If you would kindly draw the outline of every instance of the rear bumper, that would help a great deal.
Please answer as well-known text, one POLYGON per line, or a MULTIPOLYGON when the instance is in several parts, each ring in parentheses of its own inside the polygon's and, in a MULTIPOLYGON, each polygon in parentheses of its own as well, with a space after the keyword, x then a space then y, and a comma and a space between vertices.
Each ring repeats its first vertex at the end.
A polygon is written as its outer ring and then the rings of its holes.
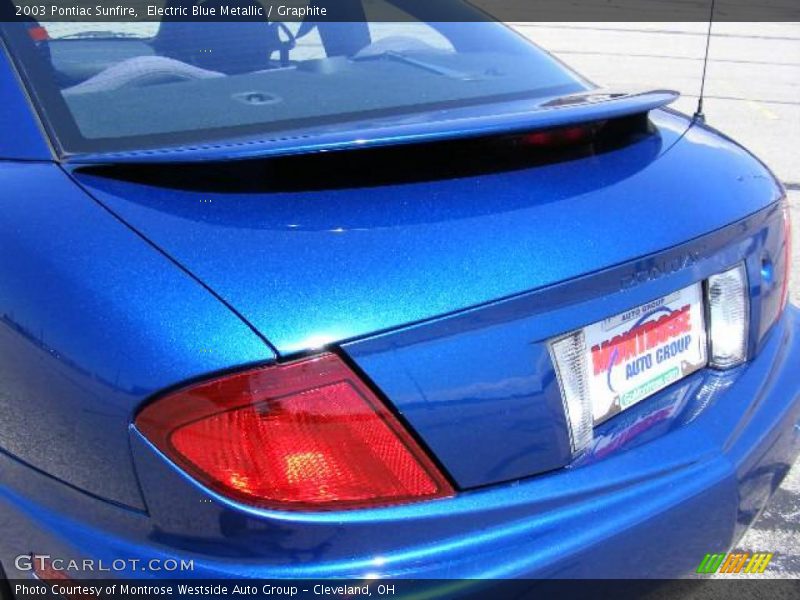
POLYGON ((66 558, 90 558, 109 566, 117 559, 148 561, 154 558, 193 560, 193 570, 180 573, 127 567, 113 572, 83 572, 80 577, 158 577, 162 576, 288 578, 366 577, 470 578, 551 577, 676 577, 692 573, 706 553, 727 551, 755 519, 800 452, 800 309, 790 306, 755 360, 730 373, 701 372, 632 409, 626 420, 614 419, 602 428, 596 447, 574 466, 518 482, 460 494, 455 498, 395 508, 344 513, 292 515, 242 508, 207 493, 171 467, 134 430, 132 444, 149 511, 123 509, 80 492, 0 454, 0 556, 9 578, 31 576, 14 568, 14 556, 31 552, 66 558))

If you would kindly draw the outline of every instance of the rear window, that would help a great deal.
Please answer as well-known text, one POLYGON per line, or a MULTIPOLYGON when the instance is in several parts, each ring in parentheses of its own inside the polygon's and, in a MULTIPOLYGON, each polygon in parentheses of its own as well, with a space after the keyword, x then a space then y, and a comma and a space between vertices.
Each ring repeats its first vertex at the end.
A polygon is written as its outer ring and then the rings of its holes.
MULTIPOLYGON (((424 14, 410 14, 387 2, 398 15, 398 22, 304 23, 256 22, 63 23, 19 23, 3 25, 5 42, 31 90, 34 99, 59 148, 65 153, 100 152, 162 147, 188 143, 217 143, 242 137, 288 135, 306 130, 368 119, 406 117, 423 112, 515 99, 552 97, 585 89, 585 83, 553 58, 495 22, 454 23, 426 22, 424 14)), ((362 6, 367 17, 377 1, 371 0, 362 6)))

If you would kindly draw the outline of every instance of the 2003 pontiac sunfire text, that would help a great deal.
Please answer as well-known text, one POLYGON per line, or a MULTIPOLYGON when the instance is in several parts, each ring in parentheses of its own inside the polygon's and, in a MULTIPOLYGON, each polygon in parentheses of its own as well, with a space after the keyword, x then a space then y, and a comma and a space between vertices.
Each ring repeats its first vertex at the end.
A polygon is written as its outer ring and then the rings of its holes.
MULTIPOLYGON (((268 19, 274 16, 290 19, 303 19, 307 17, 327 17, 327 8, 311 5, 301 7, 282 5, 264 7, 259 5, 246 7, 223 5, 219 7, 208 7, 198 4, 190 7, 180 6, 167 7, 155 5, 146 5, 146 17, 160 19, 164 17, 261 17, 268 19)), ((99 5, 91 6, 55 4, 45 5, 25 5, 14 5, 16 16, 44 18, 95 17, 117 17, 137 19, 141 16, 136 8, 122 5, 110 6, 99 5)))

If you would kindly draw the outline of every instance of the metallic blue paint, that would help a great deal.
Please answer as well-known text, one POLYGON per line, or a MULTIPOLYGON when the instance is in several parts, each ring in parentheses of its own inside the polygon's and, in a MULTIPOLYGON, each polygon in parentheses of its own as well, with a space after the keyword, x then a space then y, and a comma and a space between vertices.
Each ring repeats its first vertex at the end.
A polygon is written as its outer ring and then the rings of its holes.
POLYGON ((374 574, 386 577, 501 577, 526 576, 593 577, 670 577, 691 571, 705 552, 726 550, 761 508, 800 450, 800 438, 794 427, 800 417, 800 404, 794 367, 800 360, 800 310, 791 308, 768 338, 755 360, 730 373, 699 372, 602 426, 603 445, 573 467, 504 485, 462 493, 455 498, 392 508, 335 513, 297 514, 263 511, 236 505, 199 487, 166 461, 134 431, 130 435, 144 495, 148 498, 148 515, 126 510, 82 494, 1 455, 0 514, 5 515, 5 536, 0 542, 0 556, 11 557, 19 547, 14 540, 26 540, 25 547, 60 556, 91 557, 95 559, 173 557, 195 560, 195 577, 363 577, 374 574), (651 561, 647 554, 657 552, 661 560, 651 561), (615 443, 612 453, 602 452, 615 443))
POLYGON ((0 41, 0 160, 8 159, 52 161, 53 154, 35 112, 27 98, 1 40, 0 41))
POLYGON ((207 290, 102 207, 88 198, 55 163, 0 163, 0 237, 3 249, 0 262, 0 449, 65 482, 118 503, 143 509, 128 447, 127 428, 138 405, 154 393, 183 380, 239 365, 271 360, 275 356, 265 342, 207 290))
POLYGON ((781 289, 760 276, 767 261, 776 282, 785 276, 778 184, 764 166, 730 140, 671 111, 652 111, 655 133, 629 146, 588 158, 480 176, 326 191, 204 194, 103 178, 45 159, 25 121, 33 114, 9 88, 10 67, 0 61, 0 89, 19 110, 19 141, 2 147, 10 154, 0 167, 0 560, 8 574, 17 577, 12 558, 26 552, 95 559, 174 557, 195 560, 194 576, 348 577, 675 576, 690 571, 705 552, 727 550, 764 505, 800 451, 800 311, 792 306, 772 324, 781 289), (229 369, 288 357, 330 343, 370 379, 453 477, 461 491, 453 498, 389 508, 332 513, 278 513, 239 505, 205 489, 176 468, 130 425, 141 404, 172 386, 229 369), (750 361, 724 374, 705 368, 598 427, 592 449, 570 464, 563 410, 544 341, 702 279, 740 261, 747 264, 751 299, 750 361))
POLYGON ((653 117, 660 133, 615 152, 522 170, 437 181, 319 191, 226 193, 163 188, 73 172, 85 189, 238 308, 285 355, 393 328, 569 280, 598 269, 657 252, 725 226, 776 201, 782 193, 767 170, 744 151, 702 129, 693 128, 680 140, 689 123, 675 114, 655 112, 653 117))
MULTIPOLYGON (((774 206, 732 225, 658 254, 593 273, 584 277, 430 322, 343 345, 345 350, 387 396, 448 469, 459 485, 466 488, 515 479, 567 465, 571 458, 568 433, 560 392, 547 347, 548 340, 683 288, 746 259, 754 282, 758 281, 762 256, 781 254, 780 237, 768 235, 771 230, 780 230, 780 211, 774 206), (687 256, 694 256, 692 265, 663 276, 647 284, 620 290, 620 284, 630 273, 646 270, 655 263, 674 263, 687 256), (475 451, 475 441, 480 440, 480 451, 475 451)), ((754 311, 752 331, 759 331, 761 311, 754 311)), ((781 294, 773 290, 770 299, 781 294)), ((762 341, 754 339, 751 348, 762 341)))

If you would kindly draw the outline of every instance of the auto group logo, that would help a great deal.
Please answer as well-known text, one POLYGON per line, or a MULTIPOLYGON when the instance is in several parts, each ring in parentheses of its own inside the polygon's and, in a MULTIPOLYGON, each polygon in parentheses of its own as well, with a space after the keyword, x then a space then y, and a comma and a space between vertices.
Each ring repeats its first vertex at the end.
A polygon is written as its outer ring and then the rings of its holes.
POLYGON ((660 307, 646 313, 626 332, 617 335, 602 344, 592 347, 591 352, 594 377, 605 372, 607 385, 610 392, 617 393, 613 382, 614 366, 624 366, 625 379, 630 379, 653 367, 653 358, 650 351, 669 342, 675 342, 669 346, 659 348, 655 358, 659 364, 671 354, 681 353, 687 348, 691 340, 690 305, 686 305, 673 311, 665 307, 660 307))
POLYGON ((760 574, 764 572, 770 563, 773 557, 773 553, 759 552, 761 553, 735 552, 726 554, 706 554, 695 572, 701 574, 760 574))

